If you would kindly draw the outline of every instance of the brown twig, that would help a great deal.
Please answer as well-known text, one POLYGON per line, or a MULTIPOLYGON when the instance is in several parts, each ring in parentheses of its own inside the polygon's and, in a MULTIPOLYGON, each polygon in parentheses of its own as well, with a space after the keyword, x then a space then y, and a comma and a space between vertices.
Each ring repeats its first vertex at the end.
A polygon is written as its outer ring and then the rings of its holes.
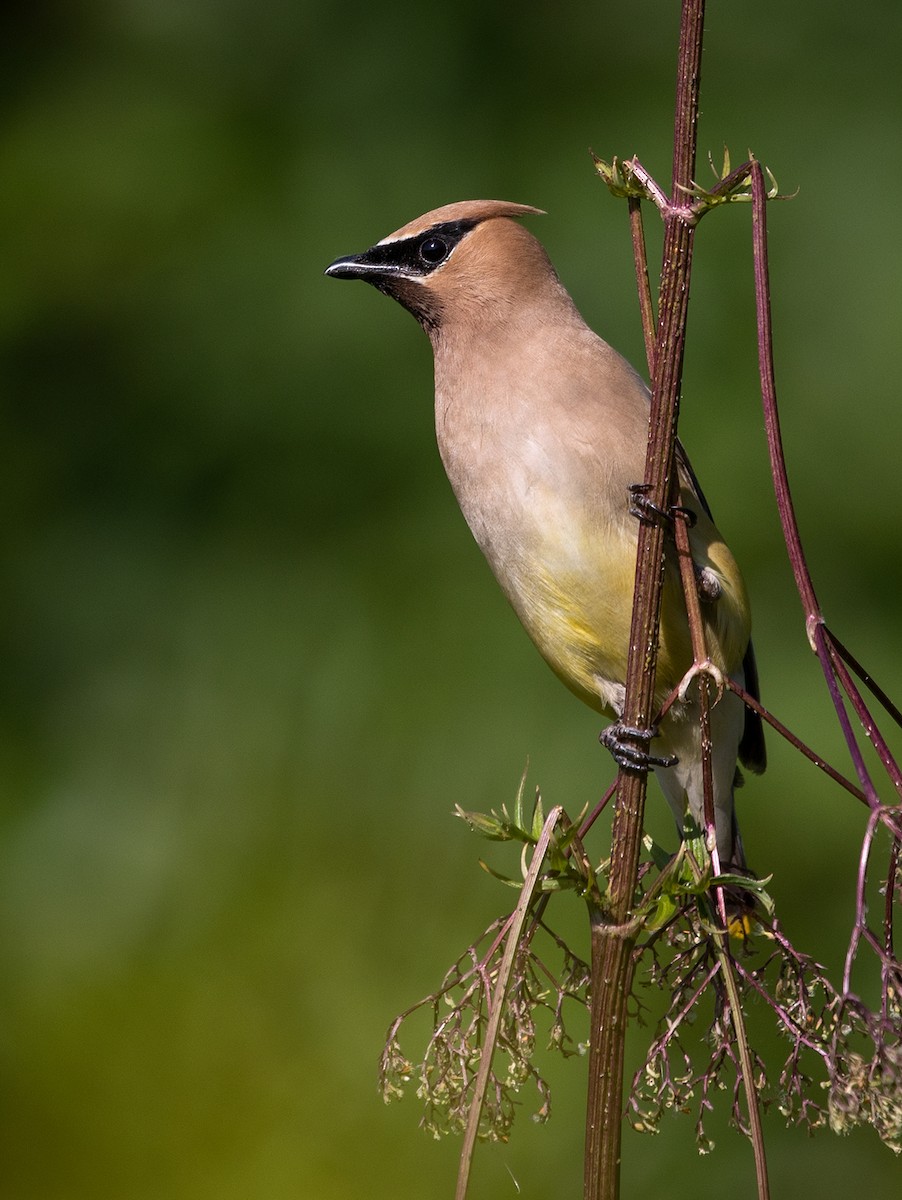
POLYGON ((655 338, 655 315, 649 277, 641 204, 639 198, 632 196, 628 198, 628 205, 639 301, 649 378, 654 378, 655 338))
MULTIPOLYGON (((608 935, 607 925, 624 926, 635 895, 642 835, 647 772, 619 770, 618 799, 614 818, 608 912, 592 912, 592 998, 590 1014, 590 1051, 586 1133, 585 1200, 615 1200, 619 1197, 624 1047, 628 1000, 633 974, 632 939, 608 935)), ((679 390, 684 347, 694 226, 674 213, 665 216, 663 266, 654 361, 652 405, 645 477, 649 501, 662 509, 668 505, 672 480, 679 390)), ((648 729, 652 714, 663 569, 664 531, 659 523, 642 521, 639 530, 635 590, 623 718, 626 725, 648 729)), ((676 201, 690 184, 694 174, 705 0, 683 0, 678 66, 671 198, 676 201)))

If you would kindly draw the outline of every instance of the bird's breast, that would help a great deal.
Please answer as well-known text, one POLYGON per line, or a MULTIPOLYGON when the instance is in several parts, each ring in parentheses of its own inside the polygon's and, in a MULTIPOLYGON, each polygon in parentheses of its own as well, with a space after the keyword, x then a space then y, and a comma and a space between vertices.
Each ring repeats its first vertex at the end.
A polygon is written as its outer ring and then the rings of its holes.
POLYGON ((570 439, 562 438, 560 427, 546 413, 529 420, 506 419, 497 412, 462 421, 452 401, 437 407, 437 438, 445 468, 464 516, 502 588, 539 651, 565 683, 596 708, 600 707, 597 678, 621 679, 625 676, 637 527, 628 512, 626 475, 572 428, 570 439))
MULTIPOLYGON (((648 417, 647 393, 627 363, 588 332, 567 342, 571 355, 558 356, 556 342, 521 343, 521 354, 497 352, 474 359, 442 348, 436 355, 436 432, 444 466, 464 516, 502 588, 536 646, 561 679, 586 702, 607 712, 608 683, 622 684, 626 676, 639 523, 629 512, 629 486, 644 478, 648 417)), ((723 594, 704 613, 709 655, 727 672, 737 669, 748 641, 747 603, 736 563, 694 497, 688 496, 701 515, 694 534, 693 558, 716 572, 723 594)), ((693 662, 687 620, 675 558, 669 558, 661 616, 657 694, 660 703, 693 662)))

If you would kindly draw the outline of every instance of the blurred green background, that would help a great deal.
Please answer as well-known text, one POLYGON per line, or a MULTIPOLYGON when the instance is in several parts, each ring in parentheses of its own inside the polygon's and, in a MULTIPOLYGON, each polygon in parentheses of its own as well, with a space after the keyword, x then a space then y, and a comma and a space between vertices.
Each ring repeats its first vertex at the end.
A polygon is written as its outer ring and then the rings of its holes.
MULTIPOLYGON (((588 152, 638 156, 667 181, 678 5, 675 0, 610 0, 602 4, 297 4, 279 0, 38 0, 14 8, 1 45, 0 209, 3 533, 0 903, 3 1195, 18 1200, 167 1200, 449 1196, 458 1147, 420 1134, 416 1099, 384 1109, 376 1094, 376 1058, 392 1015, 434 987, 445 967, 510 899, 475 863, 485 850, 451 814, 454 803, 485 809, 512 798, 526 759, 547 800, 578 811, 606 786, 612 766, 595 741, 599 725, 548 673, 499 595, 454 505, 432 442, 430 347, 410 317, 369 290, 324 280, 321 269, 433 206, 483 195, 537 204, 550 214, 533 223, 588 319, 637 364, 643 362, 625 212, 594 179, 588 152)), ((902 9, 892 0, 853 10, 840 1, 741 5, 709 3, 700 150, 758 153, 797 200, 770 208, 777 367, 791 476, 814 577, 831 623, 898 698, 902 688, 899 606, 902 518, 898 497, 902 147, 902 9)), ((699 232, 682 433, 751 589, 765 701, 840 767, 847 764, 803 630, 771 500, 756 380, 748 208, 712 215, 699 232)), ((746 843, 798 945, 838 967, 848 938, 862 810, 770 738, 771 770, 741 795, 746 843)), ((524 1114, 510 1145, 479 1152, 473 1197, 580 1195, 584 1064, 551 1062, 555 1116, 540 1129, 524 1114)), ((697 1159, 689 1118, 675 1118, 653 1142, 625 1132, 624 1195, 754 1195, 749 1147, 715 1122, 716 1152, 697 1159)), ((872 1133, 810 1139, 767 1116, 775 1193, 896 1195, 898 1166, 872 1133)), ((662 839, 674 837, 656 792, 649 820, 662 839)))

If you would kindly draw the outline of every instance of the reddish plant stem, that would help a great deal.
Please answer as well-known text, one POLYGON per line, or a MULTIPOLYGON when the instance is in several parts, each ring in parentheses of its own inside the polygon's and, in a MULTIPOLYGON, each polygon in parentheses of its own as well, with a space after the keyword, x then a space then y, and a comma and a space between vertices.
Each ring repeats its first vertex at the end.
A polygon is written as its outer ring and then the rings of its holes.
MULTIPOLYGON (((698 673, 695 680, 699 690, 699 715, 703 776, 703 794, 705 837, 710 850, 714 874, 720 874, 721 866, 717 848, 713 789, 709 678, 705 668, 708 658, 697 585, 688 534, 688 519, 686 514, 675 510, 674 533, 693 652, 694 667, 698 673)), ((722 889, 718 889, 718 905, 722 919, 726 925, 725 901, 722 889)))
MULTIPOLYGON (((693 651, 693 665, 698 673, 700 737, 702 754, 705 833, 711 850, 714 873, 719 873, 720 866, 714 833, 714 805, 711 754, 709 678, 705 670, 708 660, 704 630, 686 520, 680 519, 678 479, 674 473, 671 483, 671 501, 675 512, 674 533, 693 651)), ((753 1145, 759 1200, 768 1200, 770 1193, 761 1115, 752 1057, 747 1037, 728 939, 722 936, 715 936, 718 960, 732 1011, 742 1083, 745 1091, 749 1121, 748 1130, 753 1145)), ((640 205, 631 198, 630 215, 637 281, 650 376, 654 379, 657 348, 653 345, 651 323, 653 309, 649 286, 640 205)), ((635 174, 641 178, 665 217, 693 220, 695 214, 684 206, 667 201, 654 181, 634 158, 632 165, 635 174)), ((727 190, 748 176, 747 164, 721 182, 720 189, 727 190)), ((718 889, 717 902, 722 922, 727 923, 726 898, 722 889, 718 889)))
POLYGON ((864 804, 869 804, 864 793, 808 746, 751 695, 731 679, 727 679, 726 683, 743 701, 747 706, 756 712, 778 733, 839 785, 864 804))
MULTIPOLYGON (((783 451, 776 396, 767 250, 766 187, 761 164, 752 160, 750 170, 752 189, 754 256, 760 375, 765 424, 776 500, 790 561, 803 608, 809 640, 820 661, 841 728, 867 802, 872 809, 880 808, 880 801, 858 745, 837 681, 838 677, 896 789, 902 794, 902 773, 867 708, 824 621, 803 551, 790 490, 783 451)), ((884 810, 886 823, 891 823, 891 815, 884 810)))
MULTIPOLYGON (((885 893, 883 932, 883 971, 885 980, 887 960, 892 961, 894 954, 894 904, 900 849, 900 843, 899 839, 894 839, 891 846, 885 893)), ((886 986, 884 986, 882 1015, 886 1018, 888 1009, 888 999, 886 986)))
POLYGON ((655 316, 649 278, 641 205, 639 198, 632 196, 628 198, 628 205, 641 318, 649 377, 654 378, 655 338, 655 316))
MULTIPOLYGON (((803 608, 809 640, 819 659, 844 738, 863 792, 858 793, 871 810, 860 854, 856 893, 856 918, 844 963, 841 1007, 857 1001, 851 991, 852 973, 862 939, 881 957, 884 1015, 888 1009, 888 963, 894 963, 891 897, 902 836, 902 819, 898 805, 892 808, 881 803, 853 729, 842 693, 843 689, 898 794, 902 796, 902 771, 883 737, 848 668, 856 672, 895 721, 900 722, 902 714, 825 625, 803 553, 789 487, 781 441, 774 378, 767 253, 766 194, 761 164, 751 163, 756 304, 758 317, 759 359, 763 405, 774 486, 784 536, 803 608), (868 866, 877 825, 882 822, 892 835, 882 947, 867 927, 866 889, 868 866)), ((837 1045, 834 1038, 833 1055, 835 1060, 837 1045)))
MULTIPOLYGON (((592 983, 584 1193, 586 1200, 619 1200, 620 1186, 624 1046, 627 1024, 627 1003, 632 983, 634 938, 610 927, 624 927, 635 895, 642 835, 647 772, 620 770, 612 837, 611 873, 606 911, 596 907, 592 913, 592 983)), ((664 509, 669 501, 686 323, 694 225, 674 211, 665 216, 664 250, 649 435, 645 477, 650 502, 664 509)), ((660 603, 663 583, 664 530, 659 523, 642 521, 639 530, 636 575, 623 719, 627 725, 648 729, 653 713, 660 603)), ((694 172, 705 0, 683 0, 679 53, 671 198, 675 205, 691 182, 694 172)))
POLYGON ((870 674, 831 630, 830 637, 833 647, 849 667, 860 679, 884 708, 897 725, 902 726, 902 712, 876 682, 870 674))
MULTIPOLYGON (((674 532, 695 665, 699 667, 707 661, 708 656, 688 533, 688 517, 679 508, 679 482, 675 477, 670 490, 675 513, 674 532)), ((640 201, 634 197, 629 197, 629 208, 640 309, 645 340, 649 377, 654 378, 655 349, 653 320, 654 312, 648 274, 640 201)), ((704 673, 698 676, 702 753, 705 833, 714 845, 714 873, 721 871, 714 838, 710 836, 715 826, 713 788, 711 765, 710 704, 708 681, 704 673)), ((726 922, 723 892, 718 892, 722 919, 726 922)))
POLYGON ((756 294, 759 361, 766 433, 777 505, 789 557, 805 615, 809 639, 813 642, 812 624, 823 621, 803 551, 791 496, 785 462, 776 400, 767 243, 766 206, 767 196, 761 164, 752 161, 750 169, 752 185, 755 290, 756 294))
POLYGON ((844 998, 851 993, 851 975, 859 944, 867 923, 867 903, 866 894, 868 865, 874 837, 880 816, 880 811, 877 807, 871 813, 860 853, 856 885, 856 915, 855 924, 846 955, 843 973, 843 994, 844 998))
POLYGON ((897 792, 902 796, 902 773, 896 761, 855 683, 828 627, 824 626, 823 631, 832 668, 848 697, 868 737, 875 749, 897 792))

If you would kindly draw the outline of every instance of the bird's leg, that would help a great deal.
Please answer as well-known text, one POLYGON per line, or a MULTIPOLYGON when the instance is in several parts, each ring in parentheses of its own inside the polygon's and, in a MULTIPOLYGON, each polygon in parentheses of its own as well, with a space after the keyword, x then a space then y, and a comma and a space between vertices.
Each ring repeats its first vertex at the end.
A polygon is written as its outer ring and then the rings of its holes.
POLYGON ((674 755, 656 756, 632 744, 633 741, 643 742, 647 746, 658 733, 657 728, 643 729, 616 722, 603 730, 599 736, 599 741, 611 754, 620 768, 636 771, 646 771, 655 766, 666 767, 674 766, 679 760, 674 755))

